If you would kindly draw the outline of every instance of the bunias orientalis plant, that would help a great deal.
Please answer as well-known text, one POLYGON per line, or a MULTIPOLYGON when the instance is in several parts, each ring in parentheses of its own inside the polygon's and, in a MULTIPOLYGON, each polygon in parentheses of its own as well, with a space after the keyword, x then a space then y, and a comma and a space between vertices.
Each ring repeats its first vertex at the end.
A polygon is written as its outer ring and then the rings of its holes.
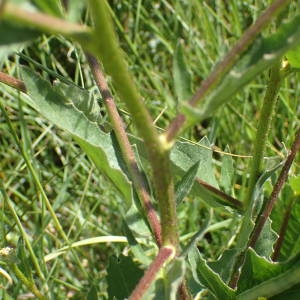
MULTIPOLYGON (((169 298, 174 300, 177 296, 185 299, 192 298, 189 283, 184 276, 191 270, 199 291, 207 289, 212 296, 218 299, 255 299, 262 296, 268 297, 282 293, 299 284, 300 264, 296 254, 292 260, 277 266, 263 257, 269 257, 273 247, 269 243, 263 250, 255 248, 269 218, 274 204, 287 178, 288 172, 299 148, 299 131, 284 164, 280 174, 268 201, 259 204, 258 195, 263 183, 275 172, 264 172, 263 157, 281 82, 299 62, 298 56, 290 49, 295 49, 300 42, 299 16, 279 25, 275 33, 266 38, 258 37, 263 30, 291 1, 274 1, 246 31, 223 59, 218 64, 189 101, 182 99, 178 106, 179 113, 163 133, 157 130, 128 69, 116 39, 106 1, 91 1, 89 7, 94 23, 93 28, 67 22, 61 18, 54 17, 41 12, 29 12, 6 2, 2 7, 2 24, 6 35, 10 32, 22 32, 25 40, 34 38, 43 33, 60 34, 77 42, 83 48, 102 97, 119 147, 126 165, 128 175, 122 169, 112 137, 102 132, 97 124, 97 108, 90 109, 85 92, 74 86, 61 84, 53 86, 28 68, 21 68, 21 81, 1 73, 0 80, 28 94, 32 106, 52 122, 69 132, 98 168, 112 180, 127 201, 131 201, 136 192, 158 247, 157 255, 128 297, 132 299, 169 298), (172 166, 181 164, 173 158, 179 152, 176 141, 180 134, 195 124, 214 114, 219 107, 229 101, 231 97, 256 76, 269 68, 270 76, 260 117, 253 152, 248 188, 244 199, 238 200, 227 195, 199 178, 201 157, 191 166, 183 170, 185 174, 175 190, 172 166), (204 235, 206 228, 199 231, 185 247, 180 247, 176 206, 191 190, 195 181, 207 194, 207 198, 234 209, 241 214, 241 226, 236 238, 236 244, 231 253, 230 261, 225 263, 225 251, 219 262, 228 270, 226 276, 210 267, 196 247, 196 242, 204 235), (114 89, 125 104, 143 143, 135 141, 140 154, 145 154, 151 169, 150 175, 151 191, 143 174, 112 95, 106 82, 99 63, 103 65, 104 71, 111 76, 114 89), (153 208, 151 190, 158 205, 158 212, 153 208), (256 270, 257 265, 263 270, 263 276, 259 277, 256 270), (284 54, 288 59, 288 64, 282 64, 284 54), (274 269, 271 275, 267 270, 271 265, 274 269), (251 280, 246 280, 249 273, 253 274, 251 280)), ((54 221, 55 227, 68 245, 68 240, 43 189, 39 187, 44 202, 54 221)), ((177 85, 188 85, 183 64, 178 63, 177 85)), ((35 172, 21 147, 21 152, 34 179, 35 172)), ((35 264, 39 278, 45 285, 45 276, 35 264)), ((27 244, 28 250, 35 262, 35 255, 27 244)), ((3 104, 2 112, 10 123, 3 104)), ((6 199, 4 185, 3 194, 6 199)))

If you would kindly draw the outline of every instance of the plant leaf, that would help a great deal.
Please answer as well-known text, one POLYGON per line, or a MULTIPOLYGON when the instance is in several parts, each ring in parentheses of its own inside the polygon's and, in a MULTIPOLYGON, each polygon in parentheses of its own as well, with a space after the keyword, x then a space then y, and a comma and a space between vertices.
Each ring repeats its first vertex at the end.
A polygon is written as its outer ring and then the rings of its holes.
POLYGON ((34 5, 40 10, 45 13, 51 15, 58 17, 63 17, 62 7, 61 5, 61 1, 57 0, 50 0, 52 1, 46 0, 33 0, 34 5))
POLYGON ((190 123, 194 123, 197 118, 198 122, 210 116, 222 105, 231 99, 233 95, 241 89, 245 85, 259 74, 273 65, 273 63, 280 59, 288 50, 300 44, 300 14, 294 18, 294 19, 287 23, 282 23, 276 33, 265 38, 260 38, 256 40, 252 46, 241 58, 234 67, 211 94, 203 101, 201 107, 198 109, 184 107, 182 108, 189 119, 190 123))
POLYGON ((254 248, 257 254, 268 259, 270 259, 271 256, 273 252, 273 246, 276 241, 278 237, 278 236, 271 226, 272 221, 268 218, 262 230, 256 243, 254 248))
POLYGON ((140 263, 145 265, 147 266, 151 263, 151 259, 147 256, 145 252, 142 248, 142 247, 135 238, 132 232, 127 224, 125 220, 123 222, 123 228, 124 234, 125 234, 129 244, 132 252, 135 257, 140 263))
POLYGON ((191 90, 191 77, 189 71, 188 72, 186 61, 185 61, 181 42, 178 42, 176 46, 176 47, 173 59, 173 77, 175 93, 177 97, 178 102, 180 102, 187 101, 190 97, 192 93, 191 90))
POLYGON ((177 169, 179 174, 183 172, 185 173, 195 164, 199 161, 199 166, 197 172, 197 177, 205 181, 215 187, 219 187, 215 177, 212 161, 212 152, 210 149, 211 145, 208 139, 205 137, 197 144, 193 144, 184 142, 180 142, 176 143, 171 152, 170 156, 173 163, 177 169))
POLYGON ((208 265, 206 261, 202 257, 200 253, 196 247, 189 252, 188 256, 192 271, 194 278, 197 282, 201 282, 217 299, 235 299, 235 294, 234 290, 227 286, 222 280, 219 275, 212 270, 208 265))
POLYGON ((89 120, 84 113, 78 110, 66 97, 59 93, 45 80, 40 77, 31 70, 27 68, 21 68, 21 74, 31 100, 28 103, 32 106, 51 122, 70 133, 83 150, 101 171, 112 180, 112 181, 121 192, 126 200, 130 203, 132 198, 131 185, 128 179, 120 167, 118 158, 112 142, 111 136, 100 131, 96 123, 89 120))
POLYGON ((294 49, 292 49, 286 53, 286 56, 291 67, 296 68, 300 68, 300 46, 299 46, 294 49))
POLYGON ((184 259, 180 258, 176 258, 169 264, 166 267, 161 273, 160 277, 155 280, 151 285, 149 289, 142 299, 152 299, 154 300, 157 299, 176 300, 177 296, 178 288, 184 276, 186 268, 185 267, 185 263, 184 259))
MULTIPOLYGON (((234 173, 233 160, 231 156, 227 155, 223 155, 222 158, 222 163, 220 181, 220 186, 222 186, 224 190, 227 194, 230 194, 232 189, 232 184, 234 173)), ((225 151, 226 153, 230 153, 230 151, 229 146, 226 146, 225 151)))
POLYGON ((176 202, 178 206, 182 201, 188 194, 192 188, 193 185, 199 168, 200 162, 201 161, 198 161, 188 170, 177 184, 176 184, 175 188, 175 192, 176 202))
POLYGON ((238 283, 238 294, 240 294, 236 299, 256 299, 254 295, 262 297, 268 297, 273 296, 291 288, 294 285, 300 282, 300 255, 289 261, 284 263, 273 263, 258 255, 250 248, 247 252, 245 262, 242 268, 240 279, 238 283), (247 296, 248 294, 252 294, 252 298, 247 296))
POLYGON ((29 28, 25 28, 22 26, 8 20, 0 20, 0 61, 2 61, 5 57, 18 50, 23 46, 29 41, 36 39, 40 35, 38 31, 29 28))
POLYGON ((131 258, 123 255, 121 255, 118 257, 114 256, 110 257, 110 261, 107 270, 108 293, 109 299, 113 299, 122 300, 129 297, 139 280, 143 275, 143 271, 135 264, 131 258))

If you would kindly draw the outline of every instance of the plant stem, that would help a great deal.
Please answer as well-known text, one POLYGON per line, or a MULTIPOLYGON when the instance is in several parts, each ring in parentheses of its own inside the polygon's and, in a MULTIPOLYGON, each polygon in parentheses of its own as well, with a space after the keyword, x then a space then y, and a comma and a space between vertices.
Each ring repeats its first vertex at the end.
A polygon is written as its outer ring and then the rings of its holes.
POLYGON ((257 180, 261 172, 264 153, 267 142, 267 138, 269 131, 276 103, 281 81, 280 70, 280 64, 278 61, 271 69, 269 82, 263 102, 263 106, 261 110, 258 127, 254 144, 252 163, 250 173, 249 185, 245 196, 244 205, 246 210, 243 219, 237 238, 237 245, 242 249, 240 254, 237 257, 233 270, 230 282, 232 288, 236 287, 239 277, 239 270, 244 261, 245 254, 249 244, 245 236, 246 234, 250 238, 252 231, 250 224, 252 221, 252 212, 255 204, 253 194, 257 180))
POLYGON ((33 282, 29 281, 23 273, 15 263, 10 264, 10 266, 13 271, 18 279, 35 295, 38 299, 45 300, 48 298, 42 294, 37 287, 33 282))
POLYGON ((0 71, 0 82, 1 82, 14 88, 22 92, 26 93, 26 88, 24 82, 13 77, 5 73, 0 71))
POLYGON ((129 298, 129 300, 138 300, 143 299, 142 297, 144 296, 151 284, 155 279, 158 273, 161 269, 165 263, 167 261, 171 259, 175 255, 176 251, 175 249, 168 247, 163 247, 159 250, 158 254, 149 267, 146 271, 144 275, 137 285, 132 293, 129 298))
POLYGON ((91 30, 89 27, 82 25, 74 23, 69 22, 62 19, 58 18, 45 14, 37 12, 33 12, 26 10, 21 9, 16 5, 9 3, 4 4, 3 11, 3 18, 11 20, 16 21, 16 23, 23 24, 33 28, 40 31, 50 32, 54 34, 62 34, 69 37, 81 40, 83 41, 87 39, 90 34, 91 30))
POLYGON ((261 174, 265 148, 267 143, 267 139, 269 132, 271 123, 277 100, 277 96, 279 91, 281 82, 280 69, 280 63, 278 62, 271 68, 270 73, 270 77, 263 103, 263 106, 261 110, 260 115, 258 127, 256 135, 256 139, 254 143, 253 156, 250 174, 249 184, 244 202, 246 209, 250 204, 255 186, 257 180, 261 174))
MULTIPOLYGON (((196 92, 194 96, 190 99, 189 104, 191 107, 195 107, 207 94, 210 90, 218 84, 224 76, 236 62, 239 58, 242 53, 246 50, 253 41, 258 34, 268 25, 273 18, 283 10, 285 6, 287 6, 290 1, 288 0, 277 0, 272 3, 261 15, 256 21, 256 22, 247 29, 242 36, 226 55, 221 62, 216 65, 214 69, 210 74, 207 79, 203 80, 199 88, 196 92)), ((166 133, 166 140, 171 143, 181 131, 185 122, 186 118, 184 114, 178 114, 169 126, 169 127, 166 133)))
POLYGON ((103 99, 110 119, 128 169, 134 186, 146 212, 152 231, 159 247, 161 246, 161 231, 160 222, 151 202, 151 197, 147 188, 147 185, 139 169, 134 152, 129 142, 127 135, 125 131, 123 122, 119 114, 115 103, 99 64, 96 58, 90 54, 86 54, 87 59, 93 74, 95 80, 103 99))
POLYGON ((166 246, 171 245, 177 249, 179 244, 177 225, 176 205, 175 201, 173 180, 170 168, 169 152, 170 146, 162 139, 159 136, 153 125, 152 120, 134 84, 117 42, 110 17, 107 8, 107 2, 100 0, 90 0, 89 2, 95 25, 94 40, 94 47, 88 50, 98 58, 103 64, 105 71, 112 76, 113 83, 121 99, 126 105, 132 117, 132 119, 140 135, 143 139, 152 170, 152 179, 156 197, 158 202, 160 213, 162 232, 162 244, 166 246))
POLYGON ((272 256, 272 260, 275 261, 277 260, 280 254, 280 252, 284 239, 287 230, 288 222, 289 220, 292 212, 293 204, 295 203, 295 199, 293 199, 289 204, 287 209, 284 214, 283 220, 280 228, 279 235, 274 247, 274 251, 272 256))
POLYGON ((300 148, 300 130, 298 130, 289 155, 288 156, 280 174, 271 194, 269 201, 266 204, 251 235, 249 242, 248 247, 254 247, 257 240, 262 230, 264 225, 271 213, 275 203, 278 198, 280 192, 287 179, 289 170, 296 155, 300 148))
POLYGON ((235 287, 237 284, 240 275, 239 270, 240 266, 243 264, 246 252, 249 247, 254 247, 256 243, 266 221, 270 215, 276 201, 283 186, 287 179, 289 170, 296 155, 300 148, 300 128, 297 133, 289 154, 284 165, 276 183, 274 187, 269 200, 264 207, 255 226, 250 235, 249 240, 246 247, 240 254, 237 259, 232 276, 230 283, 230 287, 235 287))

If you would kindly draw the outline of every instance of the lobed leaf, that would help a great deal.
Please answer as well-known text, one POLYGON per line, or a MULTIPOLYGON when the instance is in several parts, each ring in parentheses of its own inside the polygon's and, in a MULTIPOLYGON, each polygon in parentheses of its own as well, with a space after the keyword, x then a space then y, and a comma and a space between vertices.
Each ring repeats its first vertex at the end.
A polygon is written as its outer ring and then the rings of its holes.
POLYGON ((128 298, 143 274, 143 271, 135 264, 131 258, 123 255, 118 256, 120 257, 111 256, 109 264, 107 271, 108 293, 109 299, 113 299, 122 300, 128 298))
POLYGON ((118 157, 113 144, 111 136, 102 132, 96 123, 89 120, 84 113, 89 115, 89 111, 85 112, 79 111, 72 102, 56 90, 45 80, 40 77, 34 72, 28 68, 21 68, 21 74, 27 88, 28 94, 31 99, 30 104, 46 118, 56 125, 70 133, 76 142, 80 145, 83 150, 95 164, 97 168, 101 170, 116 186, 121 192, 129 204, 131 201, 131 184, 120 166, 118 157))
POLYGON ((255 299, 258 297, 270 297, 288 290, 295 285, 300 283, 300 255, 289 261, 284 263, 277 263, 271 262, 258 255, 250 248, 247 252, 245 262, 242 268, 240 279, 238 283, 238 288, 237 292, 238 294, 237 299, 255 299))
POLYGON ((195 248, 189 252, 188 256, 192 271, 194 278, 197 282, 201 282, 217 299, 225 299, 223 300, 231 299, 235 299, 235 294, 234 290, 227 286, 223 281, 220 276, 209 267, 206 261, 199 252, 197 248, 195 248))

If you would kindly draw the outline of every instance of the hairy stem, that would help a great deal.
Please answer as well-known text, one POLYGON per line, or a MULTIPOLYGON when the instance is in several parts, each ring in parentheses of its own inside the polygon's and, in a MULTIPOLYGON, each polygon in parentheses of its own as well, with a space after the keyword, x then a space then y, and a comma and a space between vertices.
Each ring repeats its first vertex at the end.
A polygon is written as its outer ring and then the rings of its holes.
POLYGON ((144 299, 141 297, 143 297, 149 288, 151 284, 155 279, 159 271, 162 269, 163 265, 175 255, 175 249, 168 247, 162 247, 159 251, 158 255, 156 257, 153 261, 136 287, 132 293, 129 298, 129 300, 137 300, 144 299))
POLYGON ((115 133, 132 180, 140 200, 142 203, 146 212, 148 220, 158 245, 161 246, 161 231, 160 222, 151 202, 151 197, 147 188, 147 185, 139 169, 134 152, 129 142, 127 135, 125 131, 123 122, 119 114, 114 100, 101 69, 100 65, 95 57, 89 54, 86 54, 87 59, 93 74, 95 80, 103 99, 115 133))
MULTIPOLYGON (((203 80, 199 88, 189 102, 190 106, 194 107, 206 96, 209 91, 219 83, 224 76, 231 68, 236 62, 239 58, 242 53, 246 50, 256 37, 270 22, 282 9, 289 4, 290 0, 276 0, 267 8, 257 20, 254 24, 249 27, 235 45, 227 54, 220 63, 217 64, 214 69, 210 74, 207 79, 203 80)), ((186 118, 184 114, 178 114, 172 122, 169 127, 166 133, 166 140, 170 142, 173 141, 183 128, 186 118)))
POLYGON ((13 77, 5 73, 0 71, 0 82, 1 82, 14 88, 22 92, 26 93, 26 88, 24 82, 13 77))
POLYGON ((275 261, 277 260, 280 254, 280 252, 284 239, 287 229, 289 220, 292 212, 293 204, 295 203, 295 199, 293 199, 289 204, 284 214, 283 220, 280 228, 279 235, 274 247, 274 251, 272 256, 272 260, 275 261))
POLYGON ((246 252, 249 247, 254 247, 258 239, 267 220, 270 215, 281 190, 287 179, 289 170, 296 155, 300 148, 300 130, 298 130, 289 155, 288 156, 280 174, 269 199, 262 211, 255 226, 250 235, 248 243, 245 249, 241 253, 238 257, 236 262, 230 283, 230 287, 236 287, 240 275, 239 268, 243 264, 245 257, 246 252))
POLYGON ((163 139, 159 135, 152 124, 152 120, 134 84, 116 39, 107 7, 108 5, 106 1, 98 0, 90 0, 89 2, 95 25, 95 30, 92 30, 88 27, 70 23, 64 20, 41 13, 30 12, 23 10, 12 4, 4 5, 3 18, 8 18, 26 26, 31 27, 39 31, 44 32, 58 34, 62 34, 67 37, 71 38, 80 43, 83 48, 98 58, 103 64, 105 71, 112 77, 115 88, 121 99, 126 105, 132 117, 134 123, 140 135, 144 140, 150 164, 152 168, 152 179, 156 198, 158 202, 160 212, 162 231, 162 244, 178 246, 179 242, 177 230, 177 221, 173 179, 170 167, 169 155, 170 145, 163 139))
POLYGON ((26 10, 21 9, 16 5, 9 3, 3 5, 3 18, 11 20, 16 21, 16 23, 23 24, 31 27, 34 29, 41 31, 50 32, 54 34, 62 34, 73 38, 85 40, 91 32, 90 28, 86 26, 74 23, 69 22, 62 19, 58 18, 45 14, 37 12, 33 12, 26 10))
POLYGON ((269 201, 266 204, 257 222, 254 230, 251 235, 249 242, 248 247, 254 247, 262 230, 264 225, 271 213, 275 203, 278 198, 279 194, 283 187, 287 179, 289 170, 296 155, 300 148, 300 130, 298 130, 289 155, 288 156, 280 174, 271 194, 269 201))
POLYGON ((272 67, 270 73, 270 77, 267 89, 264 99, 263 104, 261 111, 256 135, 256 139, 254 143, 253 156, 250 174, 249 184, 244 202, 245 207, 248 207, 250 204, 255 186, 257 180, 261 174, 262 170, 262 165, 269 132, 271 123, 277 100, 277 96, 279 91, 281 82, 280 69, 280 64, 279 62, 272 67))
POLYGON ((107 1, 91 0, 89 2, 95 25, 94 40, 94 47, 88 50, 102 62, 105 70, 112 77, 114 86, 121 99, 126 105, 131 115, 133 121, 140 135, 144 141, 150 164, 152 168, 152 179, 156 196, 158 203, 160 212, 162 232, 162 245, 172 245, 177 248, 179 243, 178 238, 176 208, 174 193, 174 187, 172 175, 170 170, 169 149, 168 145, 159 136, 153 125, 152 120, 143 102, 141 97, 134 84, 125 62, 121 51, 117 43, 117 41, 107 7, 107 1))
POLYGON ((276 103, 281 81, 280 70, 280 65, 279 62, 271 68, 270 78, 264 99, 259 121, 253 153, 249 184, 245 198, 244 203, 246 210, 237 238, 237 244, 242 250, 240 254, 237 258, 233 270, 230 285, 233 289, 235 287, 239 278, 239 270, 244 261, 246 250, 248 246, 245 235, 250 237, 252 230, 249 223, 252 218, 252 212, 255 204, 253 194, 257 180, 262 170, 262 165, 265 148, 267 143, 267 139, 276 103))

